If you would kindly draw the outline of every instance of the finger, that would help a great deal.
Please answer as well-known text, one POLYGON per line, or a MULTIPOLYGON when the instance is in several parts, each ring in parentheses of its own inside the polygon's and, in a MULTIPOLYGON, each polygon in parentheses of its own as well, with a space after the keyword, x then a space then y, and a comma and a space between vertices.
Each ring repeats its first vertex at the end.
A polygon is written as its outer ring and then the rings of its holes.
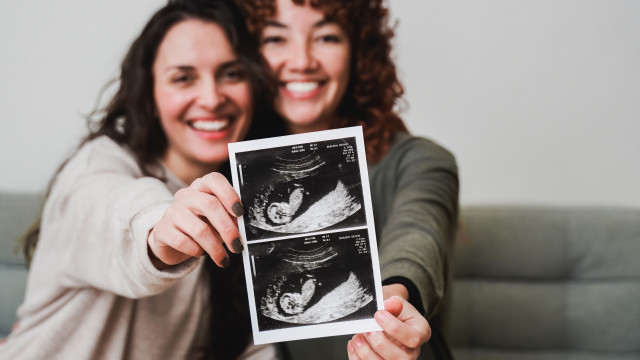
MULTIPOLYGON (((197 215, 204 217, 208 225, 212 227, 217 234, 216 239, 221 238, 223 242, 228 246, 226 247, 236 253, 242 252, 243 248, 240 238, 236 218, 230 215, 217 197, 213 195, 199 191, 192 187, 180 189, 177 193, 176 191, 175 199, 176 203, 187 208, 191 212, 197 215)), ((195 241, 202 242, 198 237, 193 237, 195 241)))
POLYGON ((407 359, 412 358, 413 351, 402 344, 391 339, 382 331, 373 332, 362 334, 374 352, 385 359, 407 359))
POLYGON ((190 256, 182 253, 163 243, 156 242, 154 239, 154 232, 152 231, 149 236, 147 241, 148 241, 149 256, 152 263, 156 268, 162 270, 169 266, 177 264, 189 258, 190 256))
POLYGON ((408 320, 404 321, 385 310, 380 310, 376 312, 374 316, 377 323, 381 326, 388 336, 398 341, 409 348, 417 348, 427 341, 430 337, 431 332, 428 323, 424 317, 420 316, 418 312, 414 309, 417 316, 412 317, 408 320))
POLYGON ((229 214, 232 214, 237 217, 244 215, 244 209, 239 197, 229 182, 223 175, 214 172, 206 175, 203 177, 195 180, 190 187, 194 188, 201 192, 207 193, 216 196, 229 214))
POLYGON ((154 256, 167 265, 174 265, 183 261, 192 256, 198 256, 203 253, 203 249, 183 232, 172 223, 168 224, 161 220, 154 228, 148 240, 149 246, 154 256))
POLYGON ((199 217, 194 217, 198 220, 189 226, 191 226, 188 232, 192 239, 197 242, 200 247, 211 257, 218 266, 225 268, 229 265, 230 261, 227 253, 223 245, 223 241, 219 234, 213 229, 206 219, 199 217))
POLYGON ((200 193, 197 197, 197 208, 192 210, 205 217, 207 221, 217 233, 221 239, 227 246, 227 248, 236 253, 241 253, 243 248, 237 224, 234 220, 236 218, 229 215, 217 197, 201 193, 200 193))
POLYGON ((360 359, 357 354, 353 340, 349 340, 347 347, 348 359, 351 360, 360 360, 360 359))
POLYGON ((382 359, 371 347, 363 335, 359 334, 353 335, 352 341, 354 345, 355 351, 359 358, 365 360, 380 360, 382 359))
MULTIPOLYGON (((162 221, 154 232, 159 233, 162 241, 175 250, 192 257, 200 256, 206 251, 219 266, 226 267, 229 261, 220 237, 205 220, 196 215, 189 209, 183 206, 175 205, 167 209, 165 214, 167 221, 162 221), (167 222, 173 226, 166 226, 167 222)), ((184 261, 184 257, 180 262, 168 263, 170 265, 184 261)), ((156 255, 159 259, 165 261, 157 253, 156 255)))

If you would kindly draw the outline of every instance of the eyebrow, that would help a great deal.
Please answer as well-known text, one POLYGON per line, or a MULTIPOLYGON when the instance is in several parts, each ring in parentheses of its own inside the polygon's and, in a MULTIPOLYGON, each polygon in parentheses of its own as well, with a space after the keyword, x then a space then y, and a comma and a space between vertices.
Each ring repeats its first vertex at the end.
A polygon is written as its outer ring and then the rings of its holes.
MULTIPOLYGON (((288 28, 288 25, 287 25, 275 20, 270 20, 266 22, 265 26, 271 26, 279 28, 288 28)), ((324 26, 328 24, 334 24, 335 22, 328 19, 322 19, 312 25, 312 27, 317 28, 324 26)))
MULTIPOLYGON (((224 62, 218 66, 217 65, 217 70, 222 69, 227 69, 227 68, 235 66, 239 64, 240 64, 241 66, 242 62, 239 58, 234 58, 234 59, 224 62)), ((195 67, 191 65, 170 65, 165 68, 165 72, 166 71, 173 69, 177 69, 181 71, 187 72, 196 70, 195 69, 195 67)))
POLYGON ((238 65, 243 66, 243 63, 240 58, 236 58, 229 61, 225 62, 218 66, 218 68, 216 69, 216 73, 218 71, 227 69, 238 65))
POLYGON ((167 67, 167 70, 173 69, 177 69, 183 71, 193 71, 195 68, 193 66, 187 65, 171 65, 167 67))

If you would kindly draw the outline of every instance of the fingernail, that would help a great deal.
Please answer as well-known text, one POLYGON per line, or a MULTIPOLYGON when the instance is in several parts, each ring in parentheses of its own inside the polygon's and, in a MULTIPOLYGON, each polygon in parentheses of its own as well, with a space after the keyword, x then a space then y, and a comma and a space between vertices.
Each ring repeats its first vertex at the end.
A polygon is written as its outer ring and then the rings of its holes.
POLYGON ((230 261, 228 257, 225 257, 221 262, 221 266, 222 268, 226 268, 230 265, 230 261))
POLYGON ((237 253, 241 253, 244 249, 244 248, 240 239, 239 238, 235 238, 232 242, 231 244, 234 252, 237 253))
POLYGON ((243 205, 239 202, 237 202, 232 205, 232 209, 234 213, 237 217, 242 216, 244 213, 244 209, 243 205))
POLYGON ((351 339, 348 343, 348 351, 351 352, 355 352, 355 348, 354 348, 352 340, 351 339))

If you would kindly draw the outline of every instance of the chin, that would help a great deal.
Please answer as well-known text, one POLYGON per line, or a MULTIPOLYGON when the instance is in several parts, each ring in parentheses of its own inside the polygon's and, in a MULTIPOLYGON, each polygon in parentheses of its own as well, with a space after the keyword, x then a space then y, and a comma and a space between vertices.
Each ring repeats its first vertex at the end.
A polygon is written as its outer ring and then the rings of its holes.
POLYGON ((287 123, 295 127, 307 129, 314 129, 322 126, 321 120, 320 122, 319 116, 309 116, 308 113, 300 112, 300 113, 290 113, 284 114, 280 114, 285 118, 287 123))
POLYGON ((224 144, 221 144, 214 149, 208 149, 198 152, 199 156, 198 154, 196 157, 198 161, 204 164, 219 164, 228 160, 229 159, 228 155, 228 151, 227 142, 224 142, 224 144))
POLYGON ((203 164, 208 167, 212 167, 213 166, 218 167, 225 162, 228 161, 229 157, 227 156, 223 156, 221 157, 216 157, 200 158, 199 161, 203 164))

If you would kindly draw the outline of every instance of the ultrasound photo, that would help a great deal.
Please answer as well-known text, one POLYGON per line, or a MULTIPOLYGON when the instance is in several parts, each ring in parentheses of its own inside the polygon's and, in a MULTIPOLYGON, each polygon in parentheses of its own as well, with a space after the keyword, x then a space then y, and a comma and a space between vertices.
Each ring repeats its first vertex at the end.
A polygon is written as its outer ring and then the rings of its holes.
POLYGON ((363 208, 363 193, 354 137, 348 138, 292 145, 236 154, 236 164, 240 178, 241 198, 246 210, 247 232, 247 241, 327 230, 365 226, 366 220, 363 208))
POLYGON ((244 244, 243 261, 251 318, 254 344, 258 344, 377 331, 382 330, 373 317, 376 311, 383 308, 380 273, 363 136, 361 126, 228 144, 233 183, 245 209, 245 214, 238 218, 238 226, 244 244))
POLYGON ((372 317, 377 309, 373 301, 375 292, 371 256, 368 248, 367 229, 343 232, 248 245, 252 271, 255 301, 259 311, 258 321, 260 330, 268 330, 308 324, 317 324, 340 320, 364 319, 372 317))

